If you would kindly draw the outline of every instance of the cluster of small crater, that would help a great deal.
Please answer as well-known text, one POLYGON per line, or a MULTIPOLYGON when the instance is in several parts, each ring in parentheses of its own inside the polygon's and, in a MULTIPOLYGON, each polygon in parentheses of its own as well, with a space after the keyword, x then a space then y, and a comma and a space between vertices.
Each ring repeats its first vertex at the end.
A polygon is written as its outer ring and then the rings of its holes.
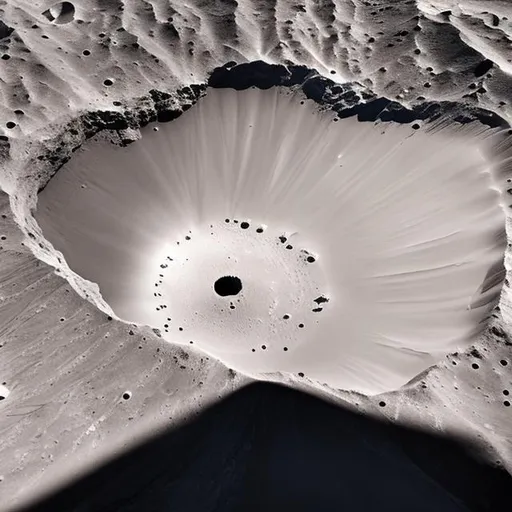
MULTIPOLYGON (((485 380, 479 382, 484 384, 474 386, 475 389, 483 393, 486 398, 490 400, 498 400, 503 406, 507 408, 511 406, 510 395, 510 390, 505 388, 500 390, 490 380, 491 376, 488 372, 484 371, 480 374, 480 378, 485 380), (483 391, 486 387, 488 391, 483 391)), ((460 354, 456 352, 446 357, 450 359, 453 366, 457 366, 466 362, 469 368, 480 372, 483 367, 482 361, 485 362, 484 352, 489 353, 489 348, 485 346, 475 347, 471 348, 469 352, 460 354), (481 361, 480 363, 475 361, 475 359, 481 361)), ((499 370, 500 367, 506 367, 510 364, 507 359, 502 358, 495 361, 493 368, 495 373, 499 375, 500 380, 506 377, 499 370)), ((504 332, 496 326, 492 326, 489 331, 499 340, 506 336, 504 332)), ((461 388, 460 384, 454 384, 453 389, 458 392, 461 388)), ((499 306, 495 309, 499 311, 499 306)))
MULTIPOLYGON (((510 399, 504 399, 503 401, 503 405, 506 407, 510 407, 511 403, 510 404, 510 399)), ((507 397, 511 394, 510 393, 508 389, 504 389, 502 392, 505 397, 507 397)))
MULTIPOLYGON (((250 224, 248 221, 244 221, 240 222, 239 220, 226 218, 224 222, 227 224, 231 223, 239 225, 241 229, 247 230, 250 228, 250 224)), ((264 232, 266 227, 259 225, 256 229, 255 231, 260 234, 264 232)))
MULTIPOLYGON (((317 262, 317 257, 305 249, 300 249, 300 253, 302 258, 304 262, 311 264, 317 262)), ((284 246, 286 250, 293 250, 294 246, 288 242, 288 238, 283 234, 278 237, 278 242, 284 246)))
MULTIPOLYGON (((226 310, 235 310, 241 298, 237 297, 243 290, 243 283, 241 277, 234 275, 225 275, 219 277, 212 285, 213 290, 217 296, 228 299, 225 309, 221 307, 220 311, 222 314, 226 310)), ((157 279, 154 283, 155 290, 153 293, 154 298, 158 301, 155 308, 158 313, 168 309, 168 305, 161 300, 162 295, 158 289, 163 285, 165 276, 164 273, 172 264, 175 260, 170 256, 166 256, 164 261, 160 265, 160 272, 157 279)), ((291 314, 285 312, 278 320, 286 323, 291 328, 301 330, 306 328, 306 321, 301 319, 294 321, 291 314)), ((322 312, 329 301, 329 298, 322 294, 311 300, 311 312, 316 313, 322 312)), ((237 225, 241 230, 249 231, 251 227, 251 223, 246 220, 241 221, 237 219, 225 218, 223 223, 237 225)), ((301 260, 307 264, 312 264, 317 262, 317 256, 305 249, 300 249, 300 254, 301 260)), ((288 238, 284 234, 277 237, 277 244, 283 246, 287 250, 291 251, 295 248, 288 242, 288 238)), ((166 316, 162 324, 164 333, 169 333, 172 329, 172 320, 170 316, 166 316)), ((267 344, 263 344, 258 347, 250 349, 254 354, 257 350, 265 351, 269 348, 267 344)), ((254 230, 256 233, 261 234, 266 231, 266 226, 259 224, 254 230)), ((185 243, 192 240, 192 232, 190 231, 183 238, 185 243)), ((180 332, 184 331, 183 326, 176 326, 175 329, 180 332)), ((288 345, 281 348, 286 353, 289 349, 288 345)), ((180 245, 180 241, 176 241, 176 245, 180 245)), ((213 229, 213 223, 209 227, 213 229)), ((188 261, 187 257, 184 261, 188 261)), ((193 344, 192 340, 189 344, 193 344)))

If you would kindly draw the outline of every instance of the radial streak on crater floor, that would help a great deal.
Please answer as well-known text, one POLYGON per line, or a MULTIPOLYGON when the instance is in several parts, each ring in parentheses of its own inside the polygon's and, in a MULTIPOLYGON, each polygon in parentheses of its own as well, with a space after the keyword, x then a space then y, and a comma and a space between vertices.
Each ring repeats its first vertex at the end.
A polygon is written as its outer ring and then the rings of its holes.
POLYGON ((65 256, 72 270, 99 284, 104 298, 121 318, 158 327, 171 342, 193 343, 235 369, 256 377, 272 373, 303 373, 312 381, 371 394, 400 387, 448 353, 470 344, 498 298, 503 273, 504 217, 494 164, 484 150, 487 131, 477 123, 467 126, 425 125, 420 129, 402 123, 361 123, 350 117, 334 123, 332 113, 322 112, 293 92, 275 88, 268 90, 212 90, 177 121, 161 126, 157 132, 145 127, 142 139, 123 149, 97 143, 79 153, 55 176, 40 195, 37 218, 46 236, 65 256), (245 286, 232 304, 212 292, 212 285, 221 275, 240 275, 245 286), (330 299, 319 311, 314 300, 323 294, 330 299), (292 321, 281 322, 288 313, 292 321))

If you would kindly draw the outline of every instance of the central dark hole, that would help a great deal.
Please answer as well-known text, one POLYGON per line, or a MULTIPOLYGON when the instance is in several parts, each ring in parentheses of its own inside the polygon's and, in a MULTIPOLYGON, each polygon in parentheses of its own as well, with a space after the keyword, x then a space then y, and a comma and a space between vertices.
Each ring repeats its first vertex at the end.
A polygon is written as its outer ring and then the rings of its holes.
POLYGON ((214 289, 217 294, 224 297, 225 296, 237 295, 241 291, 242 287, 242 282, 238 277, 232 276, 223 276, 217 280, 214 284, 214 289))

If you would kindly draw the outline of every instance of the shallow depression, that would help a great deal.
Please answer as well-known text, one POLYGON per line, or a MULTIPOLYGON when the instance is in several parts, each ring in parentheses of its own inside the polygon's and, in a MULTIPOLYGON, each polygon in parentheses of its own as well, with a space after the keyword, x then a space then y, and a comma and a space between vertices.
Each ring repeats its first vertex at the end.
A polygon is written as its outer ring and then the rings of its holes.
POLYGON ((333 114, 319 111, 296 95, 274 88, 267 90, 213 90, 176 121, 162 125, 157 132, 146 126, 142 139, 123 149, 93 140, 57 173, 40 195, 36 217, 45 235, 64 255, 71 269, 99 285, 105 299, 120 318, 158 328, 170 342, 192 343, 236 369, 255 376, 279 372, 298 375, 339 388, 375 393, 399 387, 449 352, 470 344, 497 300, 503 279, 504 219, 500 193, 491 173, 494 164, 483 157, 481 127, 418 129, 408 125, 361 123, 354 119, 333 120, 333 114))

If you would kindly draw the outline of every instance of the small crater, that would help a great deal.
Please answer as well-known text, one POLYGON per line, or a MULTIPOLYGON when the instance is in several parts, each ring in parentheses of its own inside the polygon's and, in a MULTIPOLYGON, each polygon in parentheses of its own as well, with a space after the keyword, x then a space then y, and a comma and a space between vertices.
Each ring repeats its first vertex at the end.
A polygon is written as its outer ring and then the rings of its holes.
POLYGON ((125 391, 122 396, 123 399, 125 400, 129 400, 131 398, 132 394, 130 391, 125 391))
POLYGON ((494 326, 490 329, 493 335, 498 337, 500 338, 504 338, 505 336, 505 332, 502 330, 494 326))
POLYGON ((472 348, 471 353, 470 351, 471 356, 472 356, 478 359, 482 359, 482 355, 481 354, 476 348, 472 348))
POLYGON ((9 396, 10 392, 6 386, 5 387, 5 383, 4 382, 1 386, 0 384, 0 401, 2 401, 6 399, 9 396))
POLYGON ((75 10, 74 5, 70 2, 64 1, 54 5, 49 9, 43 12, 42 15, 46 17, 50 22, 57 24, 65 24, 69 23, 74 20, 75 10))
POLYGON ((237 295, 242 289, 242 282, 238 277, 234 276, 223 276, 217 280, 214 284, 214 289, 217 294, 222 297, 229 296, 237 295))

